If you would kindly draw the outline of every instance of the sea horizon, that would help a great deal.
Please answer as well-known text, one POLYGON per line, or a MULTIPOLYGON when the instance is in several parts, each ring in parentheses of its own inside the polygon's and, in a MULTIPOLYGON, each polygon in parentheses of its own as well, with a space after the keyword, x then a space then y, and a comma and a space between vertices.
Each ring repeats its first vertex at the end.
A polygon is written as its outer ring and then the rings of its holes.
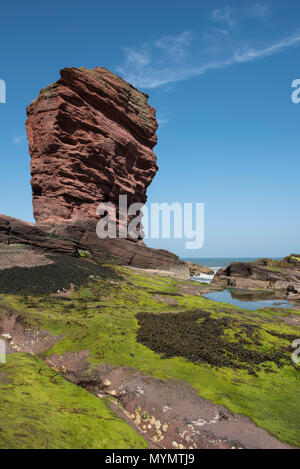
MULTIPOLYGON (((225 267, 229 265, 233 262, 252 262, 261 258, 262 257, 216 257, 198 258, 194 257, 196 258, 179 258, 184 261, 193 262, 196 264, 201 265, 205 267, 216 267, 221 268, 225 267)), ((272 259, 278 260, 282 259, 279 257, 272 257, 272 259)))

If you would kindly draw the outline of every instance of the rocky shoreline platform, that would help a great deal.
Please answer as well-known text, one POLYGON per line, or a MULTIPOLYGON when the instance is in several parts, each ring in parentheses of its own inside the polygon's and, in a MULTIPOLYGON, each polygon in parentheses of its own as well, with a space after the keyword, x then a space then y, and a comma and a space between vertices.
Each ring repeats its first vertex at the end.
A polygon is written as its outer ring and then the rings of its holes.
POLYGON ((229 285, 254 289, 272 288, 290 295, 298 295, 298 256, 292 255, 275 265, 269 260, 221 269, 210 286, 190 281, 190 275, 211 274, 203 267, 183 262, 174 253, 149 248, 144 244, 142 224, 137 239, 101 239, 96 235, 97 207, 108 202, 116 208, 118 228, 122 230, 131 217, 119 212, 118 199, 121 194, 128 196, 128 203, 146 201, 146 191, 158 168, 153 150, 157 126, 154 109, 149 105, 147 96, 106 69, 67 68, 61 71, 61 79, 41 91, 38 97, 28 108, 27 132, 30 146, 35 225, 0 214, 0 336, 6 347, 6 363, 0 363, 0 449, 133 449, 154 448, 180 450, 185 449, 280 449, 300 447, 299 366, 292 359, 294 341, 300 338, 300 309, 267 309, 250 311, 205 299, 203 294, 229 285))
POLYGON ((228 267, 221 269, 217 272, 213 280, 213 285, 243 289, 256 290, 270 290, 276 292, 277 297, 287 299, 291 301, 300 301, 300 254, 292 254, 280 260, 268 259, 262 259, 249 263, 245 263, 239 262, 230 264, 228 267))

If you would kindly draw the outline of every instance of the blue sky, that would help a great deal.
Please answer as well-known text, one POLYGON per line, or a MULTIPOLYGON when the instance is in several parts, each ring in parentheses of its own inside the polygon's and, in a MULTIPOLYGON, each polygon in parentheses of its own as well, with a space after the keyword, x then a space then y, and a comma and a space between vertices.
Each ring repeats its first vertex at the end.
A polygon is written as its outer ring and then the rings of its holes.
POLYGON ((299 182, 300 173, 299 140, 300 106, 291 102, 292 81, 300 77, 299 55, 300 51, 300 2, 287 0, 253 2, 233 1, 166 0, 138 1, 59 1, 46 2, 34 1, 23 2, 11 1, 1 5, 1 49, 0 76, 7 84, 7 104, 0 104, 1 200, 0 212, 32 222, 32 212, 28 147, 24 127, 26 106, 36 97, 40 89, 59 78, 59 70, 65 66, 107 67, 150 94, 150 103, 156 108, 160 125, 156 150, 160 169, 148 192, 150 202, 205 202, 205 245, 200 251, 186 251, 182 240, 151 240, 149 245, 172 250, 184 257, 230 257, 283 256, 293 251, 300 251, 299 182))

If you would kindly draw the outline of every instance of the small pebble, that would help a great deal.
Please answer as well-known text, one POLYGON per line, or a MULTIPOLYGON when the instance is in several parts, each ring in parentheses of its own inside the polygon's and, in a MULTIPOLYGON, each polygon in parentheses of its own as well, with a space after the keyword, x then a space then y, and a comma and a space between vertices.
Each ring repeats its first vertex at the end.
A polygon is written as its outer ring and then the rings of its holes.
POLYGON ((3 333, 5 334, 2 334, 2 337, 8 340, 11 340, 12 338, 13 337, 9 334, 7 333, 3 333))
POLYGON ((154 425, 157 430, 159 430, 161 426, 161 422, 158 420, 156 420, 154 425))

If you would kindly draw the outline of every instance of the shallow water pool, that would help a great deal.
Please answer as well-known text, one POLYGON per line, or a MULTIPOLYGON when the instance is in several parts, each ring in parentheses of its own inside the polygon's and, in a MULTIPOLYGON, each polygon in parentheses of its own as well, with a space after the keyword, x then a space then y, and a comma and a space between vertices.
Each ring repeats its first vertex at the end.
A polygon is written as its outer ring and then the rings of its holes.
POLYGON ((244 309, 253 310, 270 307, 285 308, 290 308, 294 305, 288 302, 289 301, 275 299, 261 300, 256 299, 250 300, 245 300, 247 299, 242 300, 235 298, 233 298, 231 290, 226 289, 222 291, 208 293, 203 295, 206 298, 212 301, 226 303, 239 307, 244 309))

